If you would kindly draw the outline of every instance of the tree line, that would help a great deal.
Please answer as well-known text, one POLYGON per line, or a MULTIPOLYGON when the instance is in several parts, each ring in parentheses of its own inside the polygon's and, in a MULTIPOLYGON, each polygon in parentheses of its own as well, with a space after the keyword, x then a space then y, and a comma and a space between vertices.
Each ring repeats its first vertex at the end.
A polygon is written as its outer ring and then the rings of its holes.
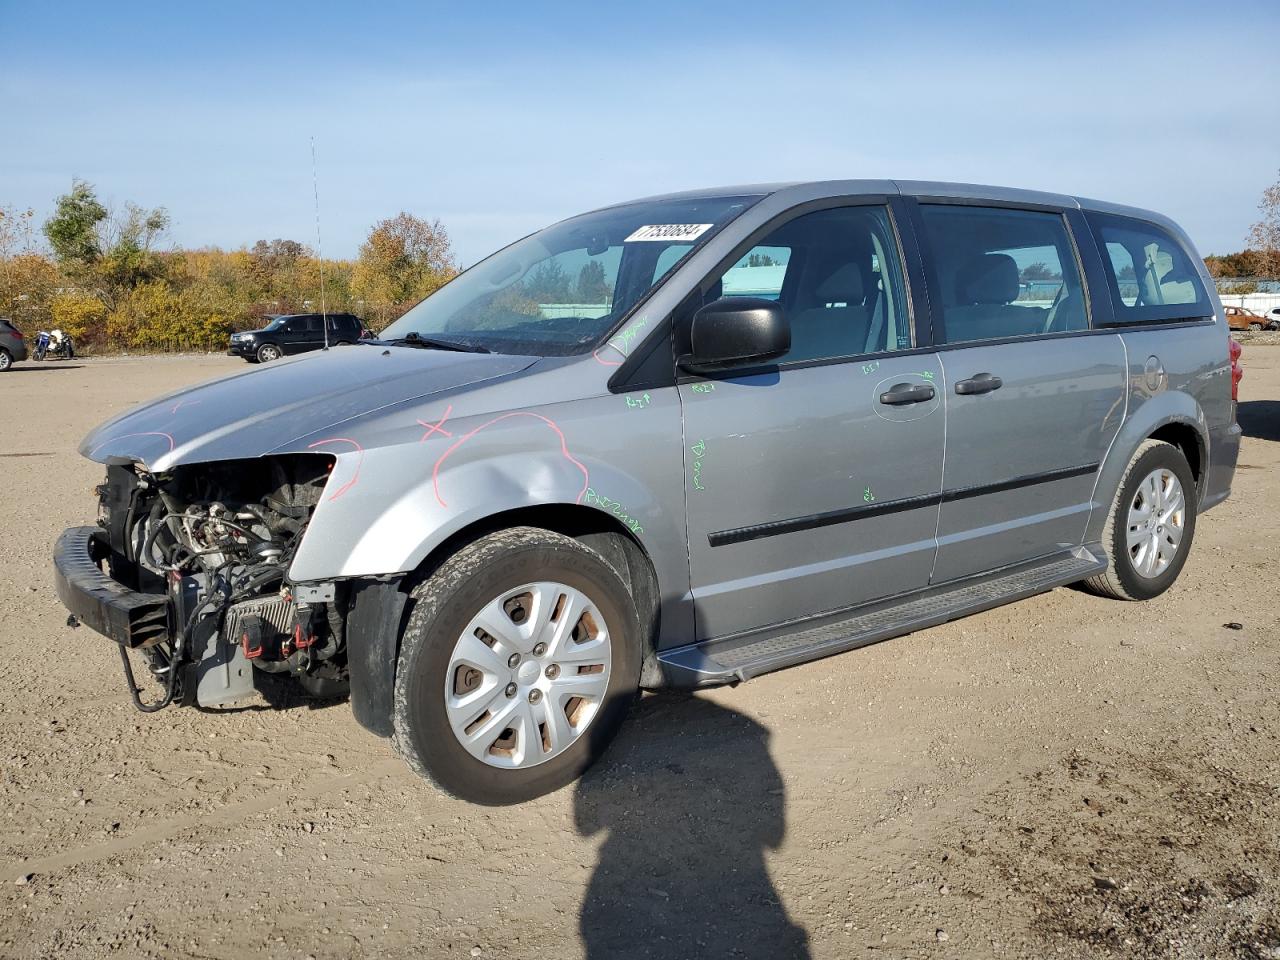
MULTIPOLYGON (((113 211, 100 201, 92 184, 76 179, 67 193, 57 198, 53 215, 37 226, 33 211, 0 206, 0 312, 26 330, 62 328, 83 348, 102 350, 168 350, 217 349, 231 331, 258 328, 268 314, 319 311, 323 281, 324 304, 330 311, 355 313, 378 331, 457 274, 458 268, 444 224, 403 213, 373 224, 354 260, 320 259, 308 246, 291 239, 259 240, 250 247, 229 251, 214 247, 183 249, 165 245, 171 217, 165 208, 146 209, 130 202, 113 211)), ((1250 228, 1245 251, 1204 258, 1210 274, 1237 292, 1248 292, 1255 278, 1280 278, 1280 178, 1261 195, 1259 221, 1250 228)), ((519 293, 535 313, 537 303, 605 302, 612 295, 602 265, 591 260, 572 278, 553 260, 528 279, 519 293)), ((772 265, 771 258, 761 257, 750 265, 772 265)))
POLYGON ((104 351, 217 349, 232 331, 257 328, 269 314, 320 311, 323 279, 324 304, 330 312, 355 312, 377 331, 453 277, 458 269, 445 227, 438 219, 426 220, 403 212, 373 224, 354 260, 320 259, 308 246, 290 239, 259 240, 250 247, 229 251, 216 248, 181 249, 165 243, 171 219, 166 208, 145 209, 131 202, 114 211, 101 202, 91 184, 78 180, 56 202, 52 216, 37 226, 33 211, 0 206, 0 316, 8 316, 23 330, 59 328, 69 333, 81 348, 104 351))

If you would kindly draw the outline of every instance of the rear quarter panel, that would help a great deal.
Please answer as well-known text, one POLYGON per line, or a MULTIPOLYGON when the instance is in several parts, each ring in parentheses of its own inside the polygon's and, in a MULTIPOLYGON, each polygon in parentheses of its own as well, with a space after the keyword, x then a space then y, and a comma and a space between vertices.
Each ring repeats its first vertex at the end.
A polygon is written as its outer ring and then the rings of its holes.
POLYGON ((1163 326, 1136 327, 1120 331, 1127 355, 1127 409, 1125 422, 1112 445, 1100 474, 1087 539, 1100 540, 1108 512, 1125 469, 1139 445, 1163 426, 1174 422, 1194 427, 1200 447, 1201 463, 1207 466, 1199 481, 1202 511, 1227 497, 1238 449, 1238 428, 1234 426, 1230 389, 1230 363, 1227 351, 1227 329, 1222 321, 1163 326))

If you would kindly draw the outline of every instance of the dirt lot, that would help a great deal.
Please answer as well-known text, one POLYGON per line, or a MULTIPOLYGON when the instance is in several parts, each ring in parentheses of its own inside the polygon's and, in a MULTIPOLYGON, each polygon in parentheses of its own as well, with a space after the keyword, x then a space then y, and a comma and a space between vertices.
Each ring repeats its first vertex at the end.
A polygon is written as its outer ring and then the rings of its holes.
POLYGON ((1248 346, 1240 416, 1248 434, 1232 500, 1203 518, 1189 563, 1176 589, 1150 604, 1120 604, 1066 589, 937 629, 697 697, 653 696, 640 703, 606 762, 575 787, 518 808, 487 810, 440 798, 411 776, 384 743, 358 729, 346 706, 303 701, 216 717, 186 709, 145 717, 128 706, 115 648, 87 630, 69 630, 49 578, 49 550, 62 527, 92 520, 99 468, 76 456, 75 444, 96 421, 156 392, 242 368, 231 358, 128 359, 22 366, 0 377, 0 528, 6 532, 0 586, 0 957, 393 957, 1280 957, 1280 703, 1275 696, 1280 636, 1276 543, 1280 540, 1280 347, 1248 346))

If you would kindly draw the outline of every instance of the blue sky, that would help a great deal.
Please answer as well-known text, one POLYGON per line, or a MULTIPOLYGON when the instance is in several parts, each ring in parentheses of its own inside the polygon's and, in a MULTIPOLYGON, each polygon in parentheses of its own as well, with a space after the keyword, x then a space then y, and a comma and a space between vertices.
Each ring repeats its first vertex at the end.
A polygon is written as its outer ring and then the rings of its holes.
POLYGON ((960 180, 1046 189, 1153 207, 1182 222, 1204 253, 1240 249, 1263 188, 1280 177, 1280 55, 1280 3, 1243 1, 1231 5, 1079 3, 1031 4, 811 3, 506 3, 46 3, 0 0, 0 205, 33 206, 42 218, 76 175, 93 183, 108 202, 166 206, 173 216, 172 242, 232 248, 282 236, 315 245, 309 138, 316 137, 325 254, 352 256, 373 221, 403 210, 444 220, 463 263, 548 222, 607 202, 715 184, 851 177, 960 180))

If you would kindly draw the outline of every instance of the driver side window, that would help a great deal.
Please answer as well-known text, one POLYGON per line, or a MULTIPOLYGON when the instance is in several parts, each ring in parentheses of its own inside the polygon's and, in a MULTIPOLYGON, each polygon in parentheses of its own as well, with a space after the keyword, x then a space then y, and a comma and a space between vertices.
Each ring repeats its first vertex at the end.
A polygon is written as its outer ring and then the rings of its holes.
POLYGON ((739 296, 775 300, 784 305, 791 331, 791 349, 776 362, 781 364, 852 357, 910 348, 912 344, 901 261, 887 209, 877 206, 849 206, 818 211, 798 217, 778 227, 722 272, 711 289, 710 298, 739 296))

